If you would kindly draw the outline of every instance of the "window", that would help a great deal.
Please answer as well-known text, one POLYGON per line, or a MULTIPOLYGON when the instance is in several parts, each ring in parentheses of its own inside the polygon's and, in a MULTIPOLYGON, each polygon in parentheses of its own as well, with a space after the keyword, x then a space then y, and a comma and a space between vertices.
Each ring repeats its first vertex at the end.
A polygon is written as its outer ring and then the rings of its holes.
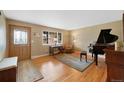
POLYGON ((43 34, 43 44, 48 44, 48 32, 44 31, 43 34))
POLYGON ((14 44, 27 44, 28 42, 27 38, 28 40, 28 33, 24 31, 21 31, 17 29, 14 29, 14 44))
POLYGON ((58 43, 60 43, 61 45, 62 41, 62 33, 58 33, 58 43))
POLYGON ((44 37, 42 39, 43 45, 51 45, 62 44, 62 33, 58 32, 53 32, 43 31, 42 37, 44 37))

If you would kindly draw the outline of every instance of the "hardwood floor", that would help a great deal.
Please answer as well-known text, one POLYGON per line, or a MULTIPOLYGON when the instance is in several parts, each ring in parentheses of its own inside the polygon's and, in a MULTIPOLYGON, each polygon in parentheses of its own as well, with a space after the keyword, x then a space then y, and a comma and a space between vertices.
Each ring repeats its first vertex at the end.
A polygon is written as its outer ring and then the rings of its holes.
MULTIPOLYGON (((103 58, 99 58, 99 62, 98 66, 94 65, 96 64, 94 63, 85 70, 86 71, 81 72, 74 69, 62 63, 56 59, 55 60, 54 56, 44 56, 46 57, 41 57, 34 59, 33 58, 33 63, 36 65, 43 75, 44 77, 44 79, 38 81, 41 82, 49 82, 53 81, 58 82, 102 82, 106 81, 107 76, 107 72, 106 69, 107 71, 106 65, 103 58)), ((89 54, 88 56, 88 60, 93 60, 91 56, 89 54)), ((77 52, 75 53, 72 54, 74 55, 79 55, 79 53, 77 52)))
POLYGON ((18 62, 18 66, 17 73, 18 71, 17 76, 17 80, 15 81, 20 82, 34 82, 42 79, 43 77, 39 70, 38 71, 37 67, 34 66, 30 59, 29 60, 25 60, 18 62))

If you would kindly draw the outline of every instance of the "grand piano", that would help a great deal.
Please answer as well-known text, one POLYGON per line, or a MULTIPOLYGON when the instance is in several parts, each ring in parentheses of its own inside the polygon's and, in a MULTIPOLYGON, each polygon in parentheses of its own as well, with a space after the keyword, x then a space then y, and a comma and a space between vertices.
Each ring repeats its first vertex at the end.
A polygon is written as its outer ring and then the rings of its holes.
POLYGON ((114 49, 114 43, 118 38, 118 36, 110 34, 110 33, 112 29, 102 29, 96 42, 97 43, 91 43, 90 46, 89 51, 90 53, 91 51, 94 58, 95 63, 96 61, 96 65, 98 65, 98 56, 99 54, 103 55, 105 53, 103 49, 114 49))

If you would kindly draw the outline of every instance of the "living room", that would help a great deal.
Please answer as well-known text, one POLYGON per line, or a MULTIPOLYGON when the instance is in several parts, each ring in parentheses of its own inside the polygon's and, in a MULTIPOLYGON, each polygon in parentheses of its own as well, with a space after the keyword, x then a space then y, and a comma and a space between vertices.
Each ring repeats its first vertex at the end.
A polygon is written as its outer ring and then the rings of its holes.
POLYGON ((106 64, 106 60, 108 52, 105 48, 111 48, 115 50, 119 47, 124 47, 123 38, 124 38, 123 31, 123 10, 4 10, 1 11, 0 22, 1 30, 0 35, 0 49, 1 71, 0 69, 1 74, 0 81, 4 81, 27 82, 52 82, 56 81, 61 82, 95 82, 118 81, 124 81, 122 74, 123 74, 123 64, 121 64, 122 68, 118 67, 115 67, 117 72, 108 71, 109 67, 111 68, 111 65, 106 64), (98 51, 94 51, 94 47, 96 48, 97 44, 104 44, 100 50, 100 54, 98 48, 98 51), (113 75, 113 73, 118 73, 118 70, 120 74, 113 75), (93 48, 93 50, 91 51, 88 50, 93 48), (106 44, 110 42, 110 45, 106 44), (13 61, 11 65, 11 60, 13 61), (13 74, 9 77, 7 76, 13 74), (111 74, 111 76, 107 77, 111 74), (94 44, 96 45, 91 45, 94 44))

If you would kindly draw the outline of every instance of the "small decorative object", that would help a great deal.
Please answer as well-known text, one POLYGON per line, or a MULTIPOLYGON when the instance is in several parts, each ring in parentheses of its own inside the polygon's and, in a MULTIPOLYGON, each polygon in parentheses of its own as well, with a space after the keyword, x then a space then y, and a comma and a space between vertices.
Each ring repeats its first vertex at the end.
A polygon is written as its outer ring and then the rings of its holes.
POLYGON ((34 35, 36 37, 40 37, 40 34, 37 32, 35 32, 34 35))
POLYGON ((119 42, 115 42, 115 50, 116 50, 120 47, 119 42))

